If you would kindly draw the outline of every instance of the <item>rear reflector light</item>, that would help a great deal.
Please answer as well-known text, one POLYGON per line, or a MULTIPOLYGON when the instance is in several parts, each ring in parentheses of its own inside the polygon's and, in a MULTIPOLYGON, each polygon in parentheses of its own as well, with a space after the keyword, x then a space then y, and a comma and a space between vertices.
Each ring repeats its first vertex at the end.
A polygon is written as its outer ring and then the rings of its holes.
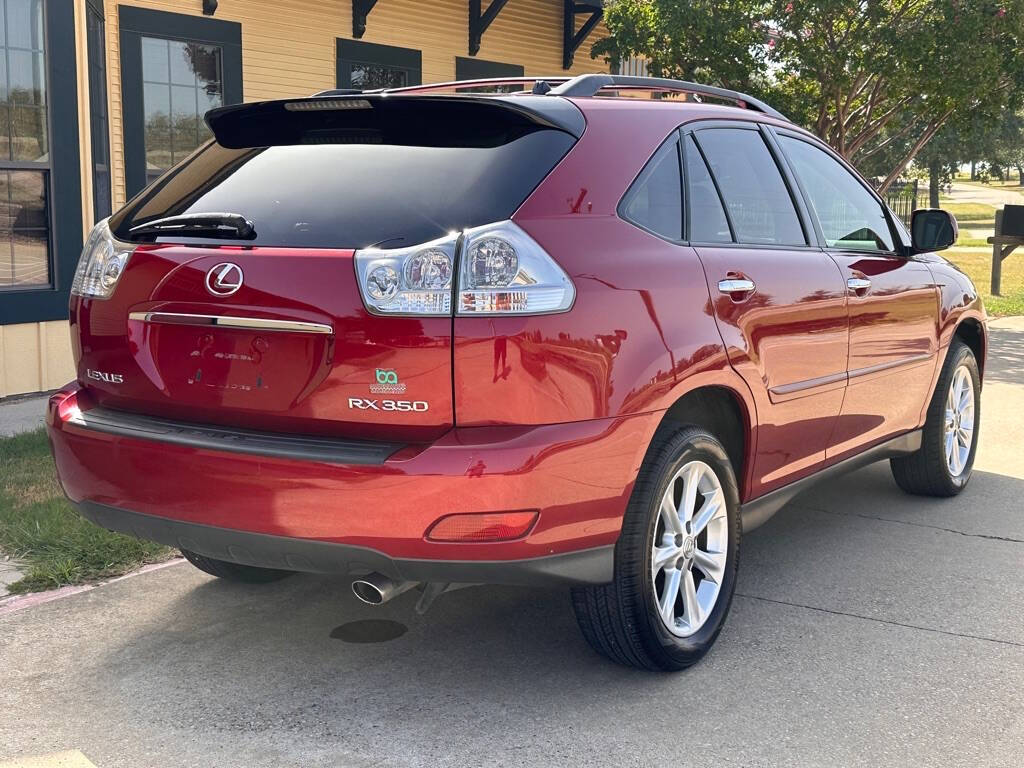
POLYGON ((401 249, 363 249, 356 252, 355 261, 358 282, 365 305, 371 313, 383 315, 452 315, 453 279, 458 275, 456 314, 466 316, 551 313, 567 311, 575 299, 575 288, 561 267, 524 231, 510 220, 476 228, 428 243, 401 249))
POLYGON ((480 542, 503 541, 521 538, 526 535, 533 526, 538 516, 537 511, 519 511, 511 512, 456 514, 442 517, 428 530, 426 538, 431 541, 458 542, 480 542))
POLYGON ((46 418, 47 424, 53 426, 58 422, 63 423, 77 417, 80 413, 77 397, 77 390, 62 389, 49 397, 46 418))

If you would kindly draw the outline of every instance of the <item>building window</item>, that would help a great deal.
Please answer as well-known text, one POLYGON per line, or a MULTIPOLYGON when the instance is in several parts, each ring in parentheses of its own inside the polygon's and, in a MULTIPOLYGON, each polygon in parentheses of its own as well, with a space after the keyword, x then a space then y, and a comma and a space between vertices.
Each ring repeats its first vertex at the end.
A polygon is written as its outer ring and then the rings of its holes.
POLYGON ((422 58, 418 50, 369 43, 353 40, 337 39, 337 63, 336 82, 338 87, 365 90, 381 88, 395 88, 421 84, 422 58))
POLYGON ((148 37, 141 37, 142 53, 143 105, 145 117, 146 184, 150 183, 189 154, 211 136, 203 117, 207 111, 223 104, 222 72, 222 52, 220 46, 148 37))
MULTIPOLYGON (((459 81, 492 78, 519 78, 524 77, 524 66, 464 57, 456 57, 455 63, 455 79, 459 81)), ((514 92, 523 90, 522 85, 511 85, 507 86, 486 86, 479 89, 483 91, 496 92, 514 92)))
POLYGON ((3 13, 3 28, 0 82, 0 289, 48 287, 52 281, 49 247, 49 180, 50 162, 43 1, 39 0, 0 0, 0 9, 3 13))
POLYGON ((109 125, 107 100, 106 67, 105 24, 102 8, 89 1, 86 5, 86 21, 91 140, 94 220, 98 221, 111 215, 111 179, 109 149, 109 125))
POLYGON ((207 111, 220 106, 241 103, 243 94, 242 76, 241 23, 120 5, 118 9, 121 73, 121 88, 126 196, 132 197, 211 137, 204 118, 207 111))

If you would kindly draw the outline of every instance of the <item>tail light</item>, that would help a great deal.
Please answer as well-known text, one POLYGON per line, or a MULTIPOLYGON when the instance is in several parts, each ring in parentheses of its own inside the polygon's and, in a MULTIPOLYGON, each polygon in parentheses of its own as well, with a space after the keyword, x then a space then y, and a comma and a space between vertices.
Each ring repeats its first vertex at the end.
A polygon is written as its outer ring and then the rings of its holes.
POLYGON ((451 290, 458 234, 446 238, 410 248, 394 249, 365 249, 356 252, 355 259, 358 280, 363 299, 369 311, 375 314, 424 315, 451 315, 451 290))
POLYGON ((89 298, 107 299, 112 295, 134 246, 115 241, 105 219, 94 226, 85 244, 76 271, 71 288, 71 294, 89 298))
POLYGON ((363 299, 369 311, 375 314, 424 315, 451 315, 452 295, 457 295, 455 313, 462 316, 509 314, 538 314, 564 312, 571 308, 575 297, 574 285, 564 271, 527 233, 509 220, 476 228, 415 247, 399 249, 364 249, 356 252, 355 260, 358 280, 363 299))

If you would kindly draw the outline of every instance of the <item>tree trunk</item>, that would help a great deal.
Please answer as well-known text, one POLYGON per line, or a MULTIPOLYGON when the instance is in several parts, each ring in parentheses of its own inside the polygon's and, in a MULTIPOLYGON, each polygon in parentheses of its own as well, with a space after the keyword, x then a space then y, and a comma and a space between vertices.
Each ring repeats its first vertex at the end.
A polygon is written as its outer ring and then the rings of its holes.
POLYGON ((976 165, 976 161, 972 160, 971 162, 970 179, 972 181, 977 181, 976 165))
POLYGON ((919 151, 928 143, 949 118, 954 110, 950 109, 936 120, 932 122, 918 138, 906 154, 883 181, 877 191, 880 195, 884 195, 893 182, 898 178, 914 159, 919 151))
POLYGON ((937 161, 932 161, 929 165, 929 207, 935 209, 940 207, 939 199, 940 187, 940 178, 941 164, 937 161))
POLYGON ((1019 163, 1017 164, 1018 176, 1018 182, 1019 186, 1024 186, 1024 167, 1019 163))

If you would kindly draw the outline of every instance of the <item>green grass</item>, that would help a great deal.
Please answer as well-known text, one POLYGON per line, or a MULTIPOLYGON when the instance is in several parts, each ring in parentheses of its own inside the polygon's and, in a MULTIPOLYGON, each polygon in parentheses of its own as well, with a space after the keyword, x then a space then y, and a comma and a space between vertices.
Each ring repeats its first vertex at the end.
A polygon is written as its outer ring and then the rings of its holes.
POLYGON ((989 294, 991 271, 991 253, 950 250, 942 253, 970 276, 983 298, 989 316, 1024 315, 1024 249, 1019 249, 1003 261, 1001 279, 1001 296, 996 297, 989 294))
POLYGON ((30 592, 117 576, 146 563, 161 561, 172 555, 173 550, 158 544, 108 532, 83 519, 71 508, 58 485, 45 431, 41 430, 9 438, 0 438, 0 550, 25 566, 23 579, 9 586, 11 592, 30 592))
POLYGON ((994 227, 995 212, 996 208, 993 206, 981 203, 951 203, 944 200, 940 200, 941 207, 956 216, 958 222, 986 222, 994 227))

